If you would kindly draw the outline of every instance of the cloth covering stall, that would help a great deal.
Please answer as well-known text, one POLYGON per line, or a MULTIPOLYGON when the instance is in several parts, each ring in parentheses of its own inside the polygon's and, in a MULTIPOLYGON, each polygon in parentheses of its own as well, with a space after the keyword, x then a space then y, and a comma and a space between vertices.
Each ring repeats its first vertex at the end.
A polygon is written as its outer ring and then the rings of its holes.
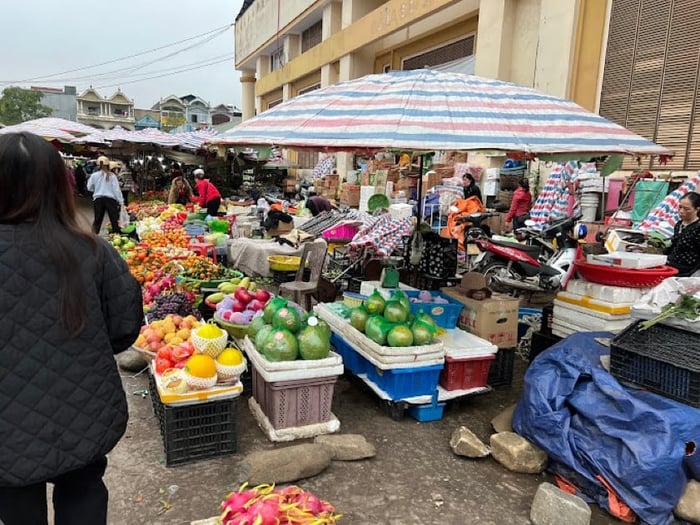
POLYGON ((683 466, 687 442, 697 442, 700 431, 700 410, 685 405, 645 391, 626 389, 601 366, 600 358, 610 354, 608 349, 595 339, 613 337, 609 332, 586 332, 572 335, 538 356, 526 372, 523 394, 514 412, 513 427, 515 431, 542 448, 550 458, 549 469, 577 487, 580 494, 616 514, 628 506, 643 522, 656 525, 666 525, 672 522, 672 512, 688 481, 683 466))
POLYGON ((678 205, 681 198, 691 191, 697 191, 700 186, 700 173, 698 173, 664 198, 662 202, 653 210, 639 226, 640 230, 646 232, 654 231, 669 237, 673 237, 673 229, 678 219, 678 205))

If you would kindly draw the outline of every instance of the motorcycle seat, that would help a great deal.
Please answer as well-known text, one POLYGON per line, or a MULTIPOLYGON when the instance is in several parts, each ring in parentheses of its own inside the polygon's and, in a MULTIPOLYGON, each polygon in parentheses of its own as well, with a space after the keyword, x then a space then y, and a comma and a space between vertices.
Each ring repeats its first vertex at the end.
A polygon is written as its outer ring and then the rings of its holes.
POLYGON ((539 254, 540 250, 540 246, 533 246, 512 242, 502 241, 496 240, 492 240, 493 244, 501 246, 519 250, 524 252, 530 255, 535 255, 539 254))

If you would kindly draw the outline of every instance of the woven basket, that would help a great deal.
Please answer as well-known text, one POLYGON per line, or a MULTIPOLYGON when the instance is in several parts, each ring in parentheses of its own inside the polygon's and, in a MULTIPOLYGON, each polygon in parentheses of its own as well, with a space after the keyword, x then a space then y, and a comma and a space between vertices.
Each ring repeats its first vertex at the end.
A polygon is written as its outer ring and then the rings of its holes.
POLYGON ((515 175, 511 174, 501 174, 499 184, 501 190, 513 190, 517 189, 518 185, 518 181, 522 178, 522 175, 516 174, 515 175))
POLYGON ((217 383, 221 384, 224 383, 233 383, 237 382, 241 374, 243 374, 247 369, 247 362, 245 360, 239 365, 233 366, 220 364, 216 361, 217 379, 218 377, 217 383))

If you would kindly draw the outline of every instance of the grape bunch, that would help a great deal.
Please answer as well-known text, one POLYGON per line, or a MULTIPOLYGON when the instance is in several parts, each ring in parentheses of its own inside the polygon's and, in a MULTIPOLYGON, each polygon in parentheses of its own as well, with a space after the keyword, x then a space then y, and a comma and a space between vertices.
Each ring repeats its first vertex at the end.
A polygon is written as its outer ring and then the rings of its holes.
POLYGON ((149 322, 163 319, 170 314, 179 315, 183 317, 193 315, 200 319, 200 314, 194 307, 194 294, 187 292, 166 293, 162 293, 155 296, 153 302, 152 306, 148 312, 148 316, 149 322))

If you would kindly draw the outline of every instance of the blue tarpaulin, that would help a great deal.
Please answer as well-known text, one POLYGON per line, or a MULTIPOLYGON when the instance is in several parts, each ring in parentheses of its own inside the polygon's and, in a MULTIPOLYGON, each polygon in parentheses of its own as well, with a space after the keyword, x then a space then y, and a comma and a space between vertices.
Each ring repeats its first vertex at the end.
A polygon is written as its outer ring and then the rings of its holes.
POLYGON ((625 388, 600 365, 600 357, 609 354, 609 349, 596 342, 595 338, 613 336, 606 332, 586 332, 572 335, 541 354, 531 364, 526 374, 523 395, 515 409, 513 424, 515 431, 543 449, 550 457, 550 470, 563 475, 571 474, 578 489, 608 510, 607 492, 596 476, 601 476, 644 523, 666 525, 673 520, 672 512, 688 481, 683 465, 687 442, 700 443, 700 410, 696 409, 649 392, 625 388))

